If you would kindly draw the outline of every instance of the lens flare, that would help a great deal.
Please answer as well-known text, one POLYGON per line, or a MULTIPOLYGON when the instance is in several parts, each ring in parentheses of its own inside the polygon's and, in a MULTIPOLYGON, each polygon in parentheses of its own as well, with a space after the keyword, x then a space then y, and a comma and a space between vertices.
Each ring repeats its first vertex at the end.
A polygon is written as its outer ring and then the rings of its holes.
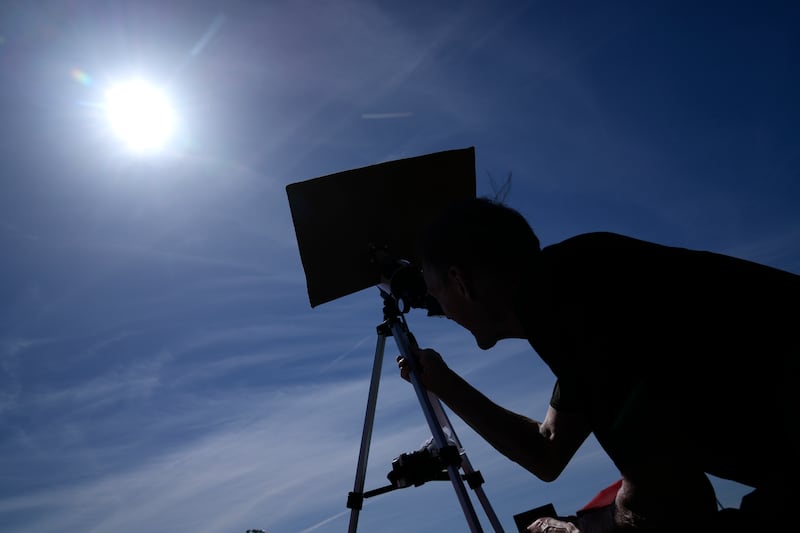
POLYGON ((92 80, 90 76, 84 71, 77 68, 73 68, 70 73, 71 77, 77 82, 85 86, 88 86, 92 84, 92 80))

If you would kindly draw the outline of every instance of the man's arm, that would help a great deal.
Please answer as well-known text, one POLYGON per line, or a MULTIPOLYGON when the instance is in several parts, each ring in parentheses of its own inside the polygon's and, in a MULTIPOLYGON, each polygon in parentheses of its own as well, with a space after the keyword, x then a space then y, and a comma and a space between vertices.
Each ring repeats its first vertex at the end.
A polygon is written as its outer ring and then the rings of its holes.
MULTIPOLYGON (((499 406, 450 369, 435 350, 415 350, 415 354, 421 384, 442 400, 450 409, 503 455, 516 462, 544 481, 551 481, 557 478, 577 450, 589 435, 588 425, 582 415, 559 412, 550 405, 543 421, 539 422, 499 406)), ((402 377, 408 381, 408 367, 401 357, 398 361, 402 377)))

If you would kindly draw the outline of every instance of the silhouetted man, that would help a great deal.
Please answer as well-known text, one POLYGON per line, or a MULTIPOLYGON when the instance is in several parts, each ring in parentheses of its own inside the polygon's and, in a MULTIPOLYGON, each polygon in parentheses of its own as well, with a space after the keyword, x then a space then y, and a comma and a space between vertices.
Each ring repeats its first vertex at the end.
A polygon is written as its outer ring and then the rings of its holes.
MULTIPOLYGON (((429 291, 448 317, 470 331, 483 351, 505 338, 525 338, 557 377, 549 405, 541 423, 499 406, 452 371, 434 350, 415 350, 421 382, 496 449, 546 482, 556 479, 592 432, 619 470, 622 482, 613 503, 591 523, 576 524, 585 531, 611 531, 615 528, 660 531, 705 531, 720 527, 716 496, 707 474, 739 482, 755 489, 743 499, 736 522, 766 528, 795 502, 798 467, 798 357, 800 353, 800 275, 720 254, 661 245, 611 233, 586 233, 541 249, 536 235, 520 213, 492 200, 478 198, 453 206, 431 225, 422 238, 423 275, 429 291)), ((399 357, 400 374, 408 380, 408 365, 399 357)), ((546 522, 536 522, 530 531, 546 531, 546 522)), ((572 523, 561 523, 567 532, 578 530, 572 523)))

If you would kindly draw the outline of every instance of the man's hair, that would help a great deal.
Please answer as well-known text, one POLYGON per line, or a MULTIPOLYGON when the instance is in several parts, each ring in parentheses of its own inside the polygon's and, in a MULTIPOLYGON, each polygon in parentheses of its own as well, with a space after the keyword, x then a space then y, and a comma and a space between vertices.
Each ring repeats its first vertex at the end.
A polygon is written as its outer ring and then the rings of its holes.
POLYGON ((455 265, 470 271, 480 269, 487 273, 502 274, 530 266, 540 250, 540 241, 525 218, 517 211, 496 200, 484 197, 478 197, 452 204, 436 217, 422 234, 419 243, 419 251, 425 265, 433 268, 439 276, 443 276, 449 267, 455 265))

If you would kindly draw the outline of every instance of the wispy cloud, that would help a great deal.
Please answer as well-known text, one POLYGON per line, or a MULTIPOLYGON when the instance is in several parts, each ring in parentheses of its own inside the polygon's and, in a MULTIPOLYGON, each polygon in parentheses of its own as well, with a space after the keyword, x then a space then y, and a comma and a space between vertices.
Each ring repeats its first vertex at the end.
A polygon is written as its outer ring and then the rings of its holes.
MULTIPOLYGON (((165 453, 153 453, 117 473, 110 472, 93 479, 76 480, 68 485, 0 499, 0 513, 10 516, 17 512, 36 510, 36 517, 14 527, 17 532, 66 530, 71 531, 169 531, 171 526, 189 527, 193 530, 213 532, 266 523, 279 524, 303 519, 310 497, 318 504, 325 501, 340 502, 356 458, 362 403, 366 385, 362 380, 316 387, 302 387, 228 401, 214 409, 219 415, 230 409, 232 420, 206 436, 165 453)), ((373 447, 378 456, 397 446, 418 430, 391 431, 375 439, 373 447)), ((198 405, 207 414, 209 405, 198 405)), ((138 432, 147 428, 130 428, 138 432)))
POLYGON ((361 118, 368 120, 395 119, 402 118, 407 118, 413 116, 413 112, 381 112, 379 113, 362 113, 361 118))

